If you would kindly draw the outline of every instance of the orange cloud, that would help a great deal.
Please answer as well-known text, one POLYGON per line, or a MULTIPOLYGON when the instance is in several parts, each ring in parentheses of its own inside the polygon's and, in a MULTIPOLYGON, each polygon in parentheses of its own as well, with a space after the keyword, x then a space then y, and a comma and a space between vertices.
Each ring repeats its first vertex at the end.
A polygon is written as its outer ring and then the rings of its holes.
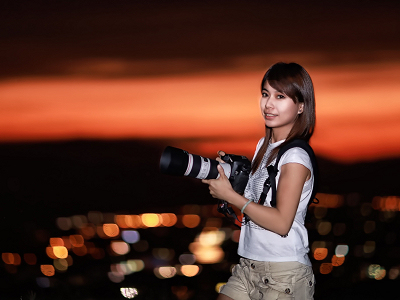
MULTIPOLYGON (((263 125, 258 106, 260 80, 264 71, 242 72, 238 71, 230 73, 216 73, 150 78, 106 79, 60 78, 21 78, 0 82, 0 141, 48 140, 78 138, 196 138, 207 141, 191 145, 195 150, 215 153, 219 149, 231 149, 248 155, 253 153, 256 141, 263 135, 263 125)), ((378 65, 369 66, 315 67, 309 70, 315 84, 317 99, 317 129, 311 143, 319 154, 343 161, 354 161, 400 155, 400 140, 396 138, 400 135, 400 88, 396 81, 400 72, 400 64, 378 65)))

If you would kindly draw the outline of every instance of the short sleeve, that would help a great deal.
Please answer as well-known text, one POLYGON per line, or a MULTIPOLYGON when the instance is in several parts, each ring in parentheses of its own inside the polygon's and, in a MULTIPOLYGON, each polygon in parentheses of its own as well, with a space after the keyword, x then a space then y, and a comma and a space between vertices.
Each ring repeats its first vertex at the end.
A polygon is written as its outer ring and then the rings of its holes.
POLYGON ((289 163, 297 163, 303 165, 312 172, 313 172, 313 170, 311 160, 307 152, 303 149, 299 147, 293 147, 295 148, 291 148, 284 153, 281 158, 278 165, 278 169, 281 169, 282 165, 289 163))

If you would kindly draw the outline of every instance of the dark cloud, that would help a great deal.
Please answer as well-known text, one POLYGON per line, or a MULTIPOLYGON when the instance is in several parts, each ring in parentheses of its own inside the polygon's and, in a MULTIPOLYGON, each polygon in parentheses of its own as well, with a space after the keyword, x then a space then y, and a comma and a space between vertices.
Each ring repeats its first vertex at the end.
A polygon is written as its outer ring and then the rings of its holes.
POLYGON ((356 60, 361 61, 396 59, 400 44, 399 38, 400 26, 397 15, 400 10, 400 4, 396 1, 338 1, 332 2, 310 1, 305 2, 293 1, 149 1, 111 1, 107 2, 89 1, 8 1, 0 12, 0 27, 2 46, 0 75, 4 77, 26 75, 54 75, 71 74, 66 65, 90 59, 133 61, 141 61, 185 59, 201 62, 193 65, 189 63, 180 67, 158 68, 152 65, 136 70, 134 66, 123 74, 129 76, 156 75, 161 73, 199 71, 212 68, 229 68, 232 57, 251 55, 267 55, 271 53, 308 52, 324 53, 324 63, 343 63, 356 60), (376 51, 386 51, 389 55, 377 58, 376 51))

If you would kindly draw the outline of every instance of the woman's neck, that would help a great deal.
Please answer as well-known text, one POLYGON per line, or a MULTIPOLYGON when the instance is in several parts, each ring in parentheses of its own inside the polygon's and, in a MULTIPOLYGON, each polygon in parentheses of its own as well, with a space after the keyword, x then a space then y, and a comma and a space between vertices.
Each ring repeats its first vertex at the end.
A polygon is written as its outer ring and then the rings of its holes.
POLYGON ((280 132, 277 130, 272 130, 271 135, 271 143, 275 143, 286 139, 288 135, 288 133, 284 132, 280 132))

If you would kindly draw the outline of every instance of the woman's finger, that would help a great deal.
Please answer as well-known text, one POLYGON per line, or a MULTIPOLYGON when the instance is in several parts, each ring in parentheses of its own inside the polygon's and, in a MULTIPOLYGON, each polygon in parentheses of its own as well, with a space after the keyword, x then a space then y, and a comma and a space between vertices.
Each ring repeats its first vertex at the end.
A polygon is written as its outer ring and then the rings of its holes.
POLYGON ((222 166, 220 165, 218 165, 217 168, 219 173, 221 177, 224 176, 225 176, 224 170, 222 166))
POLYGON ((220 157, 225 155, 227 154, 223 151, 221 150, 220 149, 217 153, 220 157))

